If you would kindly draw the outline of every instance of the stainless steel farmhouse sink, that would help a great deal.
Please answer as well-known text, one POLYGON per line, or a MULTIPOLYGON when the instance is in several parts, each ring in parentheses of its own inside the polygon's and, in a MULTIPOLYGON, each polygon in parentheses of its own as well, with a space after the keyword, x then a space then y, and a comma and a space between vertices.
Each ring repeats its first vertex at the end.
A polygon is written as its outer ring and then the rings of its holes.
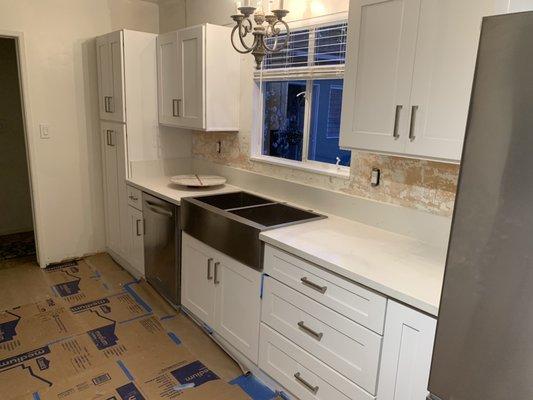
POLYGON ((216 195, 183 198, 181 202, 181 224, 184 232, 252 268, 262 271, 263 245, 259 238, 259 234, 263 231, 311 221, 326 218, 322 215, 244 192, 233 192, 216 195))

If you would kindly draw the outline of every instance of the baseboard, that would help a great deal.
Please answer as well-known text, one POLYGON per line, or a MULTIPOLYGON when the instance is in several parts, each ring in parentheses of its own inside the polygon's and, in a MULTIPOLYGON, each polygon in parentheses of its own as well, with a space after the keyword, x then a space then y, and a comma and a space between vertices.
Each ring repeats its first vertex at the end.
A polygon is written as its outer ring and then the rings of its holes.
POLYGON ((145 277, 144 273, 143 273, 139 271, 135 268, 123 257, 111 249, 110 248, 106 248, 107 253, 111 256, 111 258, 127 271, 136 279, 140 279, 145 277))

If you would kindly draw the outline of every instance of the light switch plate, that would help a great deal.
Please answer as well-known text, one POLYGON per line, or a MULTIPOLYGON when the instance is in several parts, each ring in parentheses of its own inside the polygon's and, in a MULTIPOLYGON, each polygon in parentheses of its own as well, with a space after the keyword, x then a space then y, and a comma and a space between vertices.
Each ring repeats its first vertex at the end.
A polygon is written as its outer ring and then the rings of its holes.
POLYGON ((49 124, 45 123, 41 123, 40 126, 40 138, 43 139, 48 139, 51 137, 50 134, 50 129, 49 124))

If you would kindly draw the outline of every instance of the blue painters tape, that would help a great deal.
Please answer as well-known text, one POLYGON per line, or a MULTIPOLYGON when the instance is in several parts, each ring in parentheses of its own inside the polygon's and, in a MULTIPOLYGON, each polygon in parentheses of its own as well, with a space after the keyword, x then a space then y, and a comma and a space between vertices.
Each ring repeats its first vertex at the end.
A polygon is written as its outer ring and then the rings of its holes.
POLYGON ((121 360, 118 360, 117 363, 122 370, 126 376, 130 381, 133 381, 134 379, 130 371, 129 370, 121 360))
POLYGON ((151 307, 131 288, 132 283, 125 285, 125 291, 132 296, 135 300, 147 313, 151 313, 153 311, 151 307))
POLYGON ((264 285, 265 277, 269 275, 264 274, 263 273, 261 277, 260 294, 260 299, 264 298, 263 297, 264 289, 264 285))
POLYGON ((176 317, 176 315, 166 315, 168 316, 164 316, 160 318, 161 321, 168 320, 176 317))
POLYGON ((32 394, 34 395, 32 396, 33 400, 39 400, 41 399, 39 394, 36 392, 32 394))
POLYGON ((290 400, 290 397, 289 399, 288 395, 281 391, 277 391, 276 394, 279 398, 280 397, 285 400, 290 400))
POLYGON ((167 334, 173 342, 177 345, 181 345, 182 342, 176 334, 172 332, 168 332, 167 334))
POLYGON ((243 375, 237 378, 230 382, 230 384, 238 386, 242 389, 254 400, 272 400, 277 394, 261 382, 251 374, 248 375, 243 375))

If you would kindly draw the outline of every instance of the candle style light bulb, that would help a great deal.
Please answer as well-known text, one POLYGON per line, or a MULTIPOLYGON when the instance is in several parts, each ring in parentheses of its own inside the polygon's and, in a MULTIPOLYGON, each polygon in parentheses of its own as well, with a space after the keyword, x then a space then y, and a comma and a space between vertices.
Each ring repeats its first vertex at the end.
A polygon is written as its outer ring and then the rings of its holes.
POLYGON ((284 9, 284 0, 280 0, 279 3, 279 9, 282 10, 284 9))
POLYGON ((240 12, 239 8, 241 7, 241 3, 240 1, 236 1, 235 4, 235 6, 236 14, 240 14, 240 12))

